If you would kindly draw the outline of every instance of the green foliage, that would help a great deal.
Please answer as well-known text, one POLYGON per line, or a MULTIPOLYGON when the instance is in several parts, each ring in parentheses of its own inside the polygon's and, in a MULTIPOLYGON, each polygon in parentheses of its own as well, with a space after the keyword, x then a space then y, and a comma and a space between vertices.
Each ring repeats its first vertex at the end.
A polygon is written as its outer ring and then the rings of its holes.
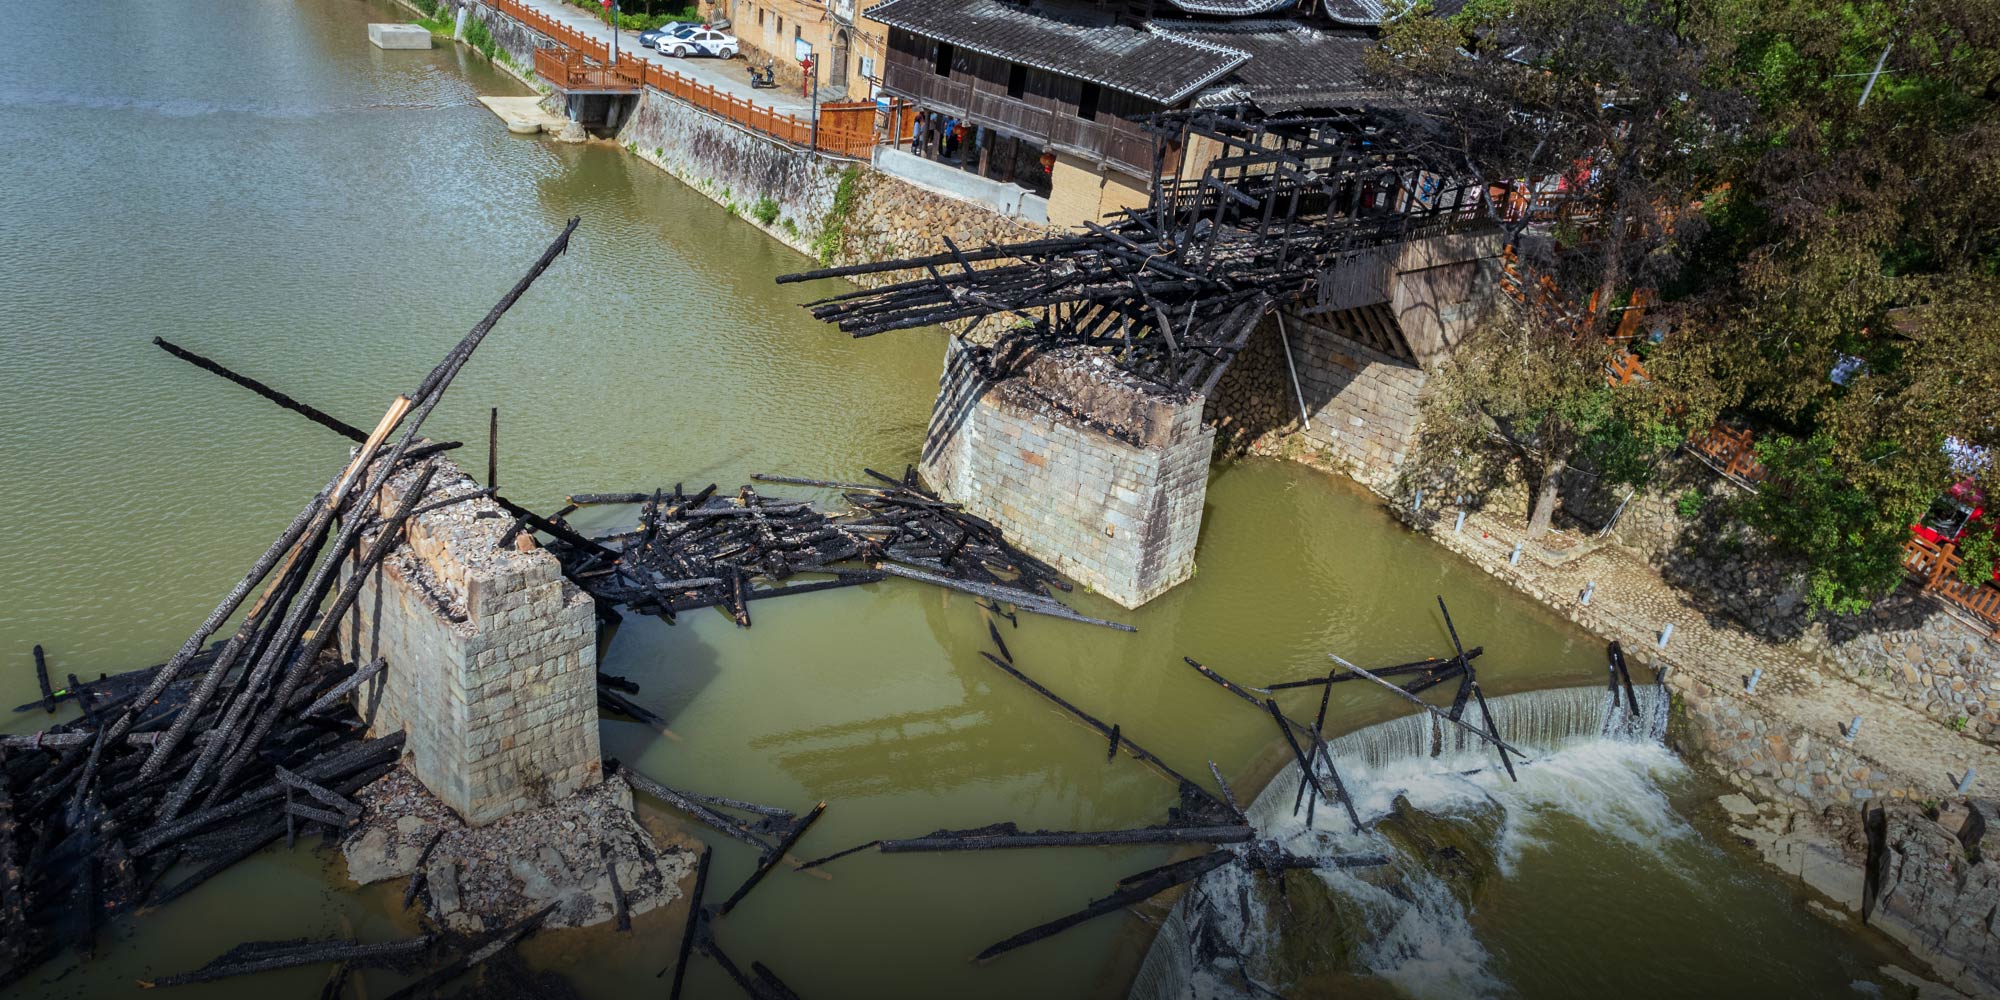
POLYGON ((490 60, 494 60, 505 54, 485 23, 476 18, 468 17, 465 24, 463 39, 466 43, 484 55, 490 60))
POLYGON ((1950 724, 1952 729, 1963 733, 1968 727, 1969 721, 1967 717, 1962 715, 1958 715, 1953 718, 1950 724))
MULTIPOLYGON (((704 19, 693 5, 656 10, 655 0, 621 0, 617 26, 624 30, 645 31, 670 23, 700 23, 704 19), (639 7, 635 13, 624 8, 639 7)), ((603 23, 610 23, 611 15, 597 0, 565 0, 570 4, 586 11, 603 23)))
POLYGON ((2000 515, 1988 513, 1969 524, 1958 541, 1956 550, 1963 560, 1957 570, 1960 581, 1968 585, 1978 585, 1992 580, 1996 565, 2000 565, 2000 515))
POLYGON ((824 267, 831 265, 844 240, 846 224, 858 200, 860 192, 860 169, 858 165, 850 165, 842 171, 835 192, 832 205, 822 222, 819 234, 814 243, 814 255, 824 267))
POLYGON ((772 225, 779 215, 780 207, 776 200, 768 196, 763 196, 756 201, 750 212, 750 217, 759 223, 766 226, 772 225))
POLYGON ((1699 516, 1707 504, 1707 498, 1699 489, 1689 488, 1679 495, 1675 504, 1676 514, 1683 520, 1692 521, 1699 516))
POLYGON ((1845 462, 1833 433, 1821 430, 1805 441, 1777 434, 1759 441, 1756 449, 1771 478, 1742 508, 1751 524, 1807 559, 1807 601, 1816 610, 1847 614, 1861 611, 1893 590, 1903 577, 1902 557, 1909 526, 1928 504, 1931 496, 1926 488, 1888 482, 1881 491, 1870 489, 1871 481, 1845 462))
MULTIPOLYGON (((1611 304, 1635 287, 1657 287, 1671 335, 1641 350, 1651 382, 1615 392, 1608 417, 1576 379, 1520 372, 1533 351, 1469 375, 1473 390, 1454 393, 1461 451, 1491 428, 1555 463, 1565 428, 1601 467, 1642 468, 1660 430, 1701 431, 1726 414, 1751 426, 1772 479, 1743 513, 1807 564, 1815 609, 1853 612, 1896 585, 1908 523, 1959 478, 1939 449, 1945 438, 2000 449, 2000 218, 2000 0, 1470 0, 1450 20, 1402 15, 1387 25, 1369 67, 1383 84, 1410 92, 1441 121, 1417 127, 1440 171, 1497 182, 1592 165, 1591 212, 1555 223, 1547 237, 1512 231, 1528 279, 1550 278, 1579 305, 1594 292, 1611 304), (1827 375, 1844 354, 1866 365, 1840 386, 1827 375)), ((1990 571, 1993 540, 1982 533, 1979 565, 1961 571, 1968 580, 1990 571)), ((1981 489, 2000 497, 2000 478, 1987 471, 1981 489)))
POLYGON ((412 5, 422 12, 429 19, 437 19, 441 5, 438 0, 411 0, 412 5))

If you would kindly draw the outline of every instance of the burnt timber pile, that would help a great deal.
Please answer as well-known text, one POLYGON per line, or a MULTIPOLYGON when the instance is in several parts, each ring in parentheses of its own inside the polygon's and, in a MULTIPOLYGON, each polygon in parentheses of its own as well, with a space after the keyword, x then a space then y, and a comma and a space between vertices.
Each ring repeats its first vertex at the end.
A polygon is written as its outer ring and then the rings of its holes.
POLYGON ((1080 347, 1100 350, 1124 369, 1163 386, 1208 394, 1265 312, 1309 297, 1323 303, 1342 297, 1342 264, 1371 250, 1460 226, 1481 224, 1493 214, 1488 191, 1439 179, 1388 140, 1385 120, 1364 112, 1319 116, 1264 117, 1238 109, 1167 112, 1145 120, 1156 147, 1150 202, 1078 234, 968 249, 949 242, 945 253, 785 275, 780 282, 905 272, 907 280, 831 296, 808 304, 813 315, 858 338, 917 327, 997 318, 1014 335, 1045 349, 1080 347), (1198 139, 1220 147, 1198 178, 1175 178, 1162 173, 1170 147, 1198 139))
POLYGON ((759 481, 839 490, 850 509, 834 515, 817 510, 808 502, 767 497, 744 485, 732 496, 719 496, 713 483, 689 496, 678 483, 672 491, 573 494, 567 511, 590 504, 639 504, 638 527, 574 543, 558 539, 549 546, 563 562, 566 574, 598 599, 600 606, 674 619, 674 614, 720 606, 743 628, 751 625, 750 601, 878 582, 893 575, 965 592, 1026 611, 1129 631, 1132 627, 1079 614, 1056 600, 1053 592, 1072 589, 1053 568, 1011 546, 996 527, 923 488, 908 467, 900 479, 867 469, 874 485, 767 475, 755 476, 759 481), (831 576, 814 582, 788 583, 800 574, 831 576))
MULTIPOLYGON (((87 958, 107 917, 172 901, 277 840, 320 829, 336 835, 360 814, 353 794, 395 767, 405 739, 399 734, 370 739, 343 697, 382 666, 343 660, 333 627, 353 607, 369 572, 402 543, 402 526, 416 513, 480 495, 428 496, 436 453, 456 445, 424 443, 419 432, 453 381, 497 322, 566 248, 578 221, 573 219, 518 283, 409 393, 396 396, 371 432, 330 423, 360 445, 324 487, 313 496, 167 662, 149 670, 91 683, 70 678, 60 697, 51 687, 40 649, 35 656, 44 699, 25 708, 51 709, 66 696, 81 708, 81 718, 30 736, 0 739, 0 949, 0 987, 68 948, 87 958), (416 481, 390 514, 376 502, 392 474, 415 467, 416 481), (218 644, 210 641, 232 619, 236 630, 218 644)), ((337 950, 303 948, 286 954, 304 961, 342 961, 337 950)), ((277 953, 253 948, 242 963, 270 963, 277 953)), ((231 379, 269 398, 283 395, 241 377, 231 379)))

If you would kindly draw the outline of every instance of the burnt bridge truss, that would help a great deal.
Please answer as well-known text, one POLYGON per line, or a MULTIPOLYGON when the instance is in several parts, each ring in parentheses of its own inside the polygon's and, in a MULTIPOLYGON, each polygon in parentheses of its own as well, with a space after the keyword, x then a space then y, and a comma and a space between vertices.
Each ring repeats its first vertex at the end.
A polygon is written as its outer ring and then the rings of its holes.
POLYGON ((1075 234, 963 249, 946 237, 947 253, 785 275, 779 282, 915 271, 917 276, 808 303, 812 314, 857 337, 924 326, 1012 316, 1014 330, 1043 348, 1100 348, 1125 370, 1170 389, 1209 392, 1266 311, 1304 298, 1337 299, 1341 264, 1399 242, 1480 223, 1489 217, 1486 190, 1440 178, 1385 140, 1381 121, 1361 112, 1315 117, 1258 118, 1204 109, 1163 113, 1144 120, 1156 141, 1149 202, 1075 234), (1171 177, 1164 170, 1187 142, 1212 144, 1217 150, 1198 177, 1171 177))

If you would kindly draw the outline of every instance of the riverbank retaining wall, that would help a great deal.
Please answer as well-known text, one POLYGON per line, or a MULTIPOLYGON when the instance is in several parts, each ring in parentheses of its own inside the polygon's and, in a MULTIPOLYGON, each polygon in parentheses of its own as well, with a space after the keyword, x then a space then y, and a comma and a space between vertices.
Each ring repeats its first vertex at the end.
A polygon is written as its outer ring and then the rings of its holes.
POLYGON ((1564 510, 1581 530, 1593 533, 1609 522, 1605 539, 1660 575, 1708 613, 1856 683, 1988 743, 2000 743, 2000 647, 1983 626, 1956 618, 1950 608, 1908 584, 1860 614, 1812 616, 1807 607, 1805 567, 1729 517, 1731 508, 1744 492, 1683 451, 1658 464, 1647 488, 1635 492, 1599 486, 1585 471, 1570 476, 1563 494, 1564 510))
POLYGON ((649 88, 617 135, 617 141, 793 249, 826 265, 860 263, 942 252, 946 236, 964 247, 1032 238, 1046 231, 1044 226, 995 212, 873 169, 869 164, 816 155, 747 131, 649 88))
POLYGON ((1168 392, 1124 375, 1101 359, 1064 351, 1016 355, 1007 340, 990 349, 954 336, 948 349, 941 388, 928 429, 921 470, 926 480, 943 495, 999 526, 1014 544, 1125 607, 1137 607, 1192 575, 1214 433, 1202 421, 1200 396, 1168 392))
MULTIPOLYGON (((385 670, 357 694, 357 707, 374 735, 404 731, 407 764, 420 781, 469 824, 480 825, 563 798, 601 780, 597 709, 594 614, 591 599, 562 576, 557 560, 522 533, 502 543, 512 521, 491 499, 479 498, 410 518, 405 540, 368 579, 342 637, 358 663, 383 658, 385 670)), ((475 491, 478 485, 446 459, 440 459, 427 498, 475 491)), ((392 478, 377 501, 384 513, 395 509, 416 475, 412 469, 392 478)))

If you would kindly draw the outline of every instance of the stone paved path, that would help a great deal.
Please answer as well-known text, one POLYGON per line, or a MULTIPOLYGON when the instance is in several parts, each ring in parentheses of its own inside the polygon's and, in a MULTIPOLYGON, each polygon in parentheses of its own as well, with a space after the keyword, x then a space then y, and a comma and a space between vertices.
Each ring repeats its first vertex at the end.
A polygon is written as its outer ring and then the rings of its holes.
POLYGON ((1527 545, 1517 567, 1508 560, 1526 530, 1520 518, 1488 511, 1469 514, 1461 531, 1454 533, 1455 509, 1428 526, 1432 537, 1499 578, 1532 595, 1598 635, 1619 640, 1628 649, 1628 659, 1690 672, 1722 695, 1756 702, 1759 708, 1825 739, 1839 741, 1854 714, 1864 716, 1851 750, 1916 788, 1935 789, 1938 798, 1951 794, 1968 766, 1976 770, 1972 795, 2000 796, 2000 749, 1946 727, 1917 710, 1823 669, 1812 657, 1794 647, 1767 642, 1737 628, 1711 626, 1708 614, 1662 580, 1641 558, 1617 546, 1565 536, 1566 551, 1527 545), (1755 695, 1745 693, 1746 680, 1755 666, 1764 670, 1755 695), (1655 648, 1664 625, 1675 627, 1664 651, 1655 648), (1581 604, 1580 594, 1593 580, 1596 584, 1589 606, 1581 604))

